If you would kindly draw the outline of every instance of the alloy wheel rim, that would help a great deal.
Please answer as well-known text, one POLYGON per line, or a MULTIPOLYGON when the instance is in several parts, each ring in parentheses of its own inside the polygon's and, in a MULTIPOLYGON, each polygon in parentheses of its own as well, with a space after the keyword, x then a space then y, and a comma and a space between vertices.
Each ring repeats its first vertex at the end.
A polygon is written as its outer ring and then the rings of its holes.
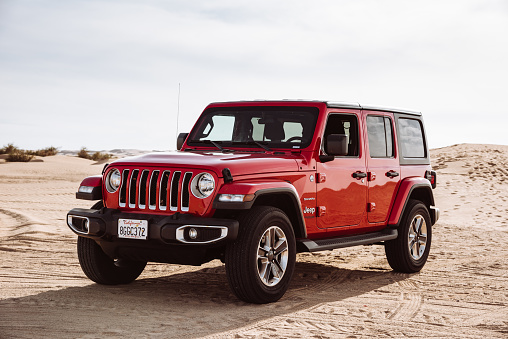
POLYGON ((427 243, 427 228, 425 218, 421 215, 416 215, 411 222, 409 229, 408 236, 408 247, 411 257, 415 260, 421 259, 425 251, 427 243))
POLYGON ((280 282, 287 268, 288 260, 288 244, 286 236, 282 229, 277 226, 271 226, 265 231, 260 240, 258 245, 257 262, 257 268, 259 277, 265 286, 275 286, 280 282))

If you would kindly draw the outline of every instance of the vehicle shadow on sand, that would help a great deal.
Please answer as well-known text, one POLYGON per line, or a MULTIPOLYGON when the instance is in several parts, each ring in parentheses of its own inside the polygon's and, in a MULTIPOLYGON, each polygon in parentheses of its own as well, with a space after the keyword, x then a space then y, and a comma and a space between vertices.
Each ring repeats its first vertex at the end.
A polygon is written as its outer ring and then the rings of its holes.
POLYGON ((297 262, 291 285, 285 296, 276 303, 261 305, 249 304, 238 300, 229 289, 223 264, 208 268, 198 268, 194 271, 167 275, 154 278, 141 278, 128 285, 107 286, 92 284, 82 287, 72 287, 25 297, 0 300, 0 332, 9 337, 30 337, 41 331, 49 337, 183 337, 200 337, 234 329, 271 318, 307 309, 323 303, 331 303, 367 293, 405 279, 411 275, 399 274, 383 269, 370 268, 363 270, 352 270, 316 263, 297 262))

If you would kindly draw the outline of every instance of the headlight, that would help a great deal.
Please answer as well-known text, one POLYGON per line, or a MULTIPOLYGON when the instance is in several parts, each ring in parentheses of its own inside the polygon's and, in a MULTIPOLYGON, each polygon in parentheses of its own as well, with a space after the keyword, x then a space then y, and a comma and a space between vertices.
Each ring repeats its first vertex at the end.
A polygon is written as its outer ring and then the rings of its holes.
POLYGON ((121 174, 119 170, 117 169, 112 169, 108 174, 106 178, 105 184, 106 188, 109 193, 113 193, 117 191, 121 183, 121 174))
POLYGON ((193 178, 191 185, 191 191, 195 197, 203 199, 209 197, 213 193, 215 186, 215 181, 212 175, 208 173, 200 173, 193 178))

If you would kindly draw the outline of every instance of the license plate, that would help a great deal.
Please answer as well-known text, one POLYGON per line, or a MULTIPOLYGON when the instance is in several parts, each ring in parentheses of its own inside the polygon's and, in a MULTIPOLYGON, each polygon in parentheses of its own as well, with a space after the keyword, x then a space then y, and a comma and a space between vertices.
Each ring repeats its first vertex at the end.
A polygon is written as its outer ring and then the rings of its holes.
POLYGON ((148 231, 148 221, 146 220, 121 219, 120 219, 119 218, 118 225, 118 238, 139 239, 146 240, 148 231))

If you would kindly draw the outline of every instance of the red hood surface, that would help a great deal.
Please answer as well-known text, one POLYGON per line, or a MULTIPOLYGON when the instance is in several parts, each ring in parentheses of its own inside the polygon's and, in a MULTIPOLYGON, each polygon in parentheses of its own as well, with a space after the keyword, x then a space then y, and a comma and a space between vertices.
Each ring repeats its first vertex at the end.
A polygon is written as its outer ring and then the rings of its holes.
POLYGON ((221 178, 223 168, 229 168, 233 176, 238 176, 250 174, 286 172, 293 171, 298 171, 298 165, 297 161, 304 158, 299 154, 290 154, 278 155, 262 153, 231 153, 209 152, 178 152, 151 153, 144 155, 126 158, 116 161, 111 165, 144 166, 182 168, 190 169, 191 168, 213 170, 221 178))

